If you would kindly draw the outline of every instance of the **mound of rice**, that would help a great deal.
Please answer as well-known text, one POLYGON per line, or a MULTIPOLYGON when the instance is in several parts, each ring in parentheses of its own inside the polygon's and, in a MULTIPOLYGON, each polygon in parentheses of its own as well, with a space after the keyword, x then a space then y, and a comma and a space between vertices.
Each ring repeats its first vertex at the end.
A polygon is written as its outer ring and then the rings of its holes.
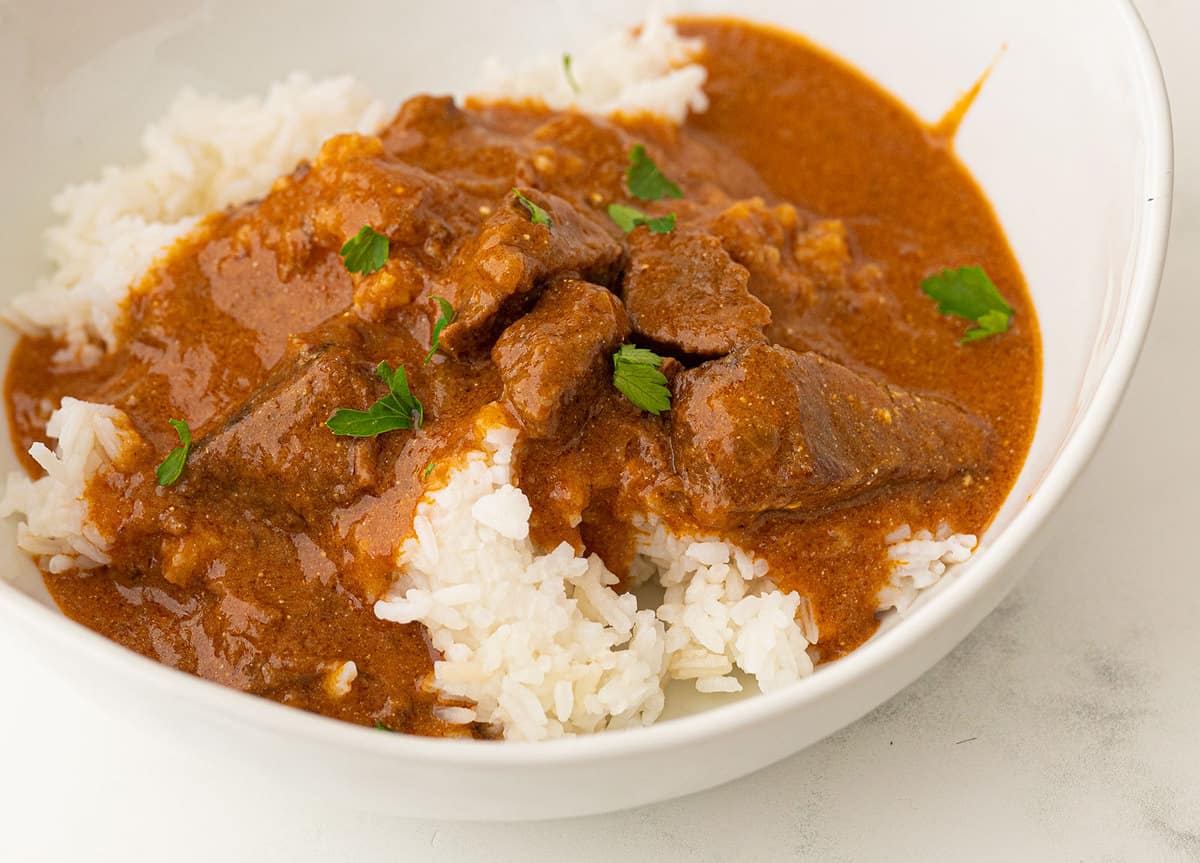
POLYGON ((67 187, 53 199, 52 210, 62 221, 45 231, 45 252, 55 272, 30 291, 16 296, 4 317, 24 333, 51 333, 66 340, 73 355, 92 363, 103 353, 96 341, 111 349, 123 301, 157 257, 205 214, 267 193, 275 179, 318 151, 324 139, 344 131, 374 132, 387 116, 385 106, 349 77, 314 82, 300 73, 270 87, 267 97, 230 100, 183 91, 162 119, 148 127, 142 136, 143 161, 134 167, 107 167, 98 180, 67 187))
MULTIPOLYGON (((653 722, 663 710, 665 680, 691 680, 700 692, 734 692, 752 679, 762 691, 776 690, 813 672, 808 649, 819 637, 807 599, 794 592, 783 593, 770 579, 766 563, 717 537, 677 537, 648 513, 643 520, 632 581, 655 581, 665 592, 656 608, 639 608, 634 593, 617 591, 618 579, 596 555, 581 557, 566 543, 548 551, 535 548, 529 537, 530 502, 512 482, 511 456, 517 433, 493 409, 482 414, 479 441, 419 504, 413 525, 395 525, 405 536, 393 587, 374 609, 382 620, 424 623, 443 658, 435 664, 436 685, 449 697, 475 705, 440 708, 443 720, 454 723, 485 722, 511 739, 541 739, 653 722)), ((46 249, 55 273, 15 301, 6 316, 22 331, 60 336, 73 358, 95 361, 114 344, 123 301, 157 256, 209 211, 265 194, 276 177, 317 152, 324 139, 342 131, 373 132, 385 118, 384 106, 348 77, 317 82, 297 74, 272 88, 265 99, 223 100, 185 92, 143 138, 144 162, 132 168, 107 168, 99 180, 67 188, 52 203, 62 221, 46 232, 46 249)), ((0 516, 19 515, 18 543, 52 573, 107 564, 110 541, 88 515, 86 483, 111 464, 116 466, 140 440, 120 410, 67 397, 51 417, 46 433, 58 441, 54 452, 39 442, 30 451, 47 475, 33 481, 18 472, 9 477, 0 516)), ((677 122, 706 107, 703 67, 693 62, 703 45, 680 37, 660 16, 650 16, 637 34, 619 33, 573 59, 579 94, 569 86, 558 55, 514 73, 491 64, 479 93, 485 98, 541 98, 550 105, 598 113, 655 113, 677 122)), ((942 526, 936 535, 904 526, 887 539, 895 566, 890 584, 880 594, 880 609, 904 612, 953 565, 966 560, 977 540, 942 526)), ((334 698, 348 693, 359 672, 349 657, 326 666, 324 684, 334 698)))
POLYGON ((29 453, 47 473, 35 481, 18 470, 9 475, 4 496, 0 503, 0 518, 16 514, 23 517, 17 528, 18 547, 39 559, 48 571, 56 573, 74 569, 90 569, 111 561, 106 553, 112 538, 102 535, 89 515, 84 495, 87 484, 102 467, 115 464, 119 467, 131 448, 140 438, 130 425, 124 413, 113 407, 67 397, 49 419, 46 435, 59 441, 54 452, 41 442, 33 443, 29 453))
POLYGON ((538 553, 529 537, 530 506, 524 494, 511 483, 511 458, 516 430, 495 424, 482 430, 480 449, 468 453, 443 487, 429 493, 418 506, 411 539, 404 543, 399 562, 403 571, 388 597, 375 604, 376 615, 385 620, 424 623, 443 659, 435 663, 436 684, 447 696, 474 701, 474 711, 458 710, 448 721, 480 721, 493 725, 511 739, 535 740, 655 721, 663 707, 663 629, 652 610, 638 611, 636 597, 612 590, 618 580, 595 554, 581 559, 566 542, 547 553, 538 553))
POLYGON ((639 545, 634 579, 655 578, 666 591, 656 614, 665 625, 669 675, 672 679, 693 680, 699 692, 738 692, 744 687, 732 673, 735 668, 754 678, 762 691, 772 691, 811 673, 814 667, 806 651, 819 637, 807 601, 794 591, 784 594, 767 577, 767 562, 748 555, 742 548, 715 538, 679 537, 651 518, 644 528, 645 538, 639 545))
POLYGON ((578 91, 571 86, 561 54, 544 54, 518 69, 508 69, 493 58, 485 62, 475 96, 485 100, 518 99, 538 100, 555 109, 573 109, 597 115, 650 113, 681 124, 689 111, 702 112, 709 106, 703 88, 707 74, 705 67, 694 61, 704 48, 702 39, 683 39, 657 8, 649 13, 636 33, 621 30, 593 43, 587 50, 571 57, 570 70, 578 91))

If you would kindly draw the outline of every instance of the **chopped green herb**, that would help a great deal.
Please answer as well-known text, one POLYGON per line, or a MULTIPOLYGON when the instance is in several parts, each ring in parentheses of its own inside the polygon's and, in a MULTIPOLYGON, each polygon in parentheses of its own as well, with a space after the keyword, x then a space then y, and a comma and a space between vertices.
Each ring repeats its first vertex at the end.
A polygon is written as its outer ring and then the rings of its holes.
POLYGON ((168 486, 174 484, 180 477, 185 465, 192 441, 191 432, 186 421, 171 419, 169 423, 176 431, 181 445, 174 448, 157 468, 156 473, 157 482, 161 486, 168 486))
POLYGON ((982 268, 975 266, 966 266, 954 270, 946 269, 923 280, 920 285, 923 292, 938 303, 938 312, 958 316, 975 322, 976 326, 966 332, 961 341, 967 343, 1007 331, 1014 311, 982 268))
POLYGON ((422 476, 422 480, 427 479, 432 472, 436 466, 436 462, 430 461, 426 466, 423 471, 422 476))
POLYGON ((582 91, 573 74, 572 67, 572 57, 570 53, 564 53, 562 56, 562 62, 565 78, 572 91, 577 95, 582 91))
POLYGON ((674 229, 676 222, 675 214, 671 213, 661 217, 653 218, 646 217, 644 213, 635 207, 616 203, 610 204, 607 211, 611 219, 620 227, 623 232, 628 233, 637 227, 644 225, 654 234, 662 234, 669 233, 674 229))
POLYGON ((626 172, 626 178, 629 191, 634 197, 646 201, 655 201, 667 198, 684 198, 679 186, 663 175, 654 161, 650 158, 642 144, 635 144, 629 155, 629 165, 626 172))
POLYGON ((375 729, 389 732, 394 733, 392 729, 382 722, 377 720, 374 724, 375 729))
POLYGON ((420 401, 411 394, 403 365, 392 370, 386 362, 381 362, 375 372, 389 386, 390 392, 365 411, 349 409, 338 409, 326 423, 334 434, 357 437, 371 437, 388 431, 420 428, 423 421, 423 407, 420 401))
POLYGON ((355 236, 346 241, 340 250, 346 270, 352 273, 372 274, 382 268, 387 262, 389 251, 389 242, 388 237, 377 232, 368 225, 364 225, 355 236))
POLYGON ((440 297, 435 296, 430 297, 439 305, 440 314, 434 325, 431 340, 431 347, 424 359, 425 364, 429 363, 439 348, 441 332, 455 319, 456 312, 448 301, 440 297))
POLYGON ((530 214, 531 222, 544 225, 551 230, 553 228, 552 221, 546 210, 539 206, 520 192, 518 188, 513 188, 512 193, 530 214))
POLYGON ((991 335, 997 335, 1008 330, 1011 318, 1011 313, 997 310, 986 313, 976 320, 977 326, 972 328, 965 333, 961 341, 967 343, 981 339, 991 335))
POLYGON ((628 233, 636 227, 640 220, 644 220, 644 214, 635 207, 615 203, 608 205, 607 212, 610 217, 624 233, 628 233))
POLYGON ((626 344, 613 354, 613 385, 636 406, 655 415, 670 409, 671 395, 666 378, 658 368, 664 359, 648 349, 626 344))

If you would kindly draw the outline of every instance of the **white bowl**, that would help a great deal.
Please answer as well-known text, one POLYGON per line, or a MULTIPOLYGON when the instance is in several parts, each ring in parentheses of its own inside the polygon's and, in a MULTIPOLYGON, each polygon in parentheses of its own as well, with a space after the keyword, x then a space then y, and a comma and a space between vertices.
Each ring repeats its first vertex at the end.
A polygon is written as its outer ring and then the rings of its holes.
MULTIPOLYGON (((897 692, 938 661, 996 605, 1037 553, 1041 528, 1095 449, 1130 378, 1152 311, 1168 235, 1172 158, 1168 103, 1152 45, 1127 0, 1095 0, 1084 13, 1076 0, 786 2, 698 0, 680 11, 733 13, 804 32, 870 73, 927 119, 934 119, 1000 54, 996 68, 960 132, 958 150, 993 201, 1029 282, 1040 315, 1045 351, 1044 397, 1038 433, 1016 488, 968 568, 897 626, 894 620, 860 650, 785 691, 753 697, 641 729, 535 744, 441 741, 386 734, 328 720, 222 688, 145 660, 69 621, 53 607, 32 564, 15 550, 11 524, 0 535, 0 625, 16 632, 32 657, 129 718, 203 752, 254 766, 295 790, 413 816, 501 819, 576 815, 632 806, 700 790, 759 769, 844 726, 897 692)), ((6 118, 0 160, 5 195, 0 218, 6 297, 29 285, 40 268, 37 251, 51 193, 66 182, 92 176, 104 162, 134 160, 138 133, 185 84, 230 95, 258 91, 293 69, 353 73, 396 102, 419 90, 465 91, 487 53, 513 60, 529 52, 579 49, 591 35, 639 20, 643 3, 387 3, 299 4, 138 0, 113 4, 68 3, 54 16, 35 3, 0 8, 0 114, 6 118)), ((6 468, 16 465, 9 446, 2 447, 6 468)))

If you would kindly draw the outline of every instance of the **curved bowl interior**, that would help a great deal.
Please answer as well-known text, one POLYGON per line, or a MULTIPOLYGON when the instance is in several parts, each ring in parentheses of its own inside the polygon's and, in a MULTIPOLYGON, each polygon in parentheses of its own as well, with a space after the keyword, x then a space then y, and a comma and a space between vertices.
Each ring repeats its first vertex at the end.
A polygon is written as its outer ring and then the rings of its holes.
MULTIPOLYGON (((1084 15, 1075 0, 1011 0, 966 4, 949 0, 798 2, 698 0, 673 6, 672 11, 737 15, 805 33, 873 76, 928 120, 935 119, 998 57, 993 73, 962 127, 956 147, 992 200, 1024 270, 1039 311, 1046 358, 1040 425, 1025 470, 974 560, 903 621, 890 620, 866 647, 790 689, 666 721, 653 728, 543 744, 494 745, 404 738, 345 726, 221 689, 145 661, 68 622, 53 608, 33 565, 15 550, 12 524, 0 536, 0 624, 20 632, 31 655, 123 712, 187 745, 235 758, 303 791, 411 815, 482 818, 533 818, 604 811, 698 790, 755 770, 845 725, 899 690, 939 659, 996 604, 1036 552, 1035 535, 1094 449, 1128 381, 1152 308, 1168 231, 1171 160, 1168 110, 1156 61, 1141 24, 1125 0, 1092 3, 1084 15)), ((8 273, 1 300, 30 285, 41 268, 39 234, 48 221, 48 199, 62 184, 93 176, 104 163, 135 160, 138 134, 184 85, 231 95, 256 92, 298 67, 319 75, 350 71, 395 103, 418 90, 466 92, 484 57, 577 50, 591 35, 638 21, 645 4, 631 0, 602 4, 445 2, 437 4, 350 2, 339 5, 134 0, 104 7, 67 2, 55 16, 32 4, 0 8, 0 108, 14 133, 0 137, 0 169, 7 198, 0 212, 0 243, 8 273)), ((8 445, 0 453, 5 469, 17 465, 8 445)), ((675 713, 689 714, 695 705, 682 699, 675 713)), ((6 355, 14 339, 5 332, 0 348, 6 355)))

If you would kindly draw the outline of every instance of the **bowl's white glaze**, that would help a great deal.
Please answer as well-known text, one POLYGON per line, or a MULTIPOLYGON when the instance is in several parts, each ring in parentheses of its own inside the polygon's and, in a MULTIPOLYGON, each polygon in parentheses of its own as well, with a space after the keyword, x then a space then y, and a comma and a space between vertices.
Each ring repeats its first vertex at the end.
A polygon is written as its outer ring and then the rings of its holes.
MULTIPOLYGON (((696 791, 756 770, 844 726, 904 687, 940 659, 995 606, 1036 555, 1046 520, 1092 454, 1128 382, 1152 312, 1168 233, 1172 165, 1169 109, 1153 48, 1127 0, 1096 0, 1083 14, 1075 0, 1007 0, 966 4, 950 0, 850 0, 840 3, 698 0, 678 5, 680 11, 736 14, 806 33, 864 69, 928 119, 934 119, 1000 54, 994 73, 962 128, 957 148, 995 204, 1028 279, 1040 314, 1045 350, 1044 394, 1039 433, 1016 489, 971 564, 898 626, 894 620, 857 652, 790 689, 675 718, 652 728, 538 744, 485 744, 387 735, 341 724, 239 694, 151 663, 66 620, 52 607, 33 566, 14 549, 11 524, 0 536, 0 624, 20 633, 32 657, 135 721, 216 756, 251 766, 300 791, 395 813, 454 818, 538 818, 606 811, 696 791)), ((295 68, 357 74, 395 102, 419 90, 466 91, 483 56, 577 49, 597 32, 639 19, 644 4, 631 0, 602 4, 445 2, 437 4, 356 2, 329 4, 136 1, 104 6, 63 1, 52 15, 40 4, 0 6, 0 109, 10 133, 0 137, 0 173, 6 193, 0 220, 7 297, 28 285, 38 272, 38 235, 47 221, 47 199, 62 183, 92 176, 104 162, 135 159, 138 133, 185 84, 230 94, 256 91, 295 68)), ((0 455, 11 468, 16 462, 6 446, 0 455)))

